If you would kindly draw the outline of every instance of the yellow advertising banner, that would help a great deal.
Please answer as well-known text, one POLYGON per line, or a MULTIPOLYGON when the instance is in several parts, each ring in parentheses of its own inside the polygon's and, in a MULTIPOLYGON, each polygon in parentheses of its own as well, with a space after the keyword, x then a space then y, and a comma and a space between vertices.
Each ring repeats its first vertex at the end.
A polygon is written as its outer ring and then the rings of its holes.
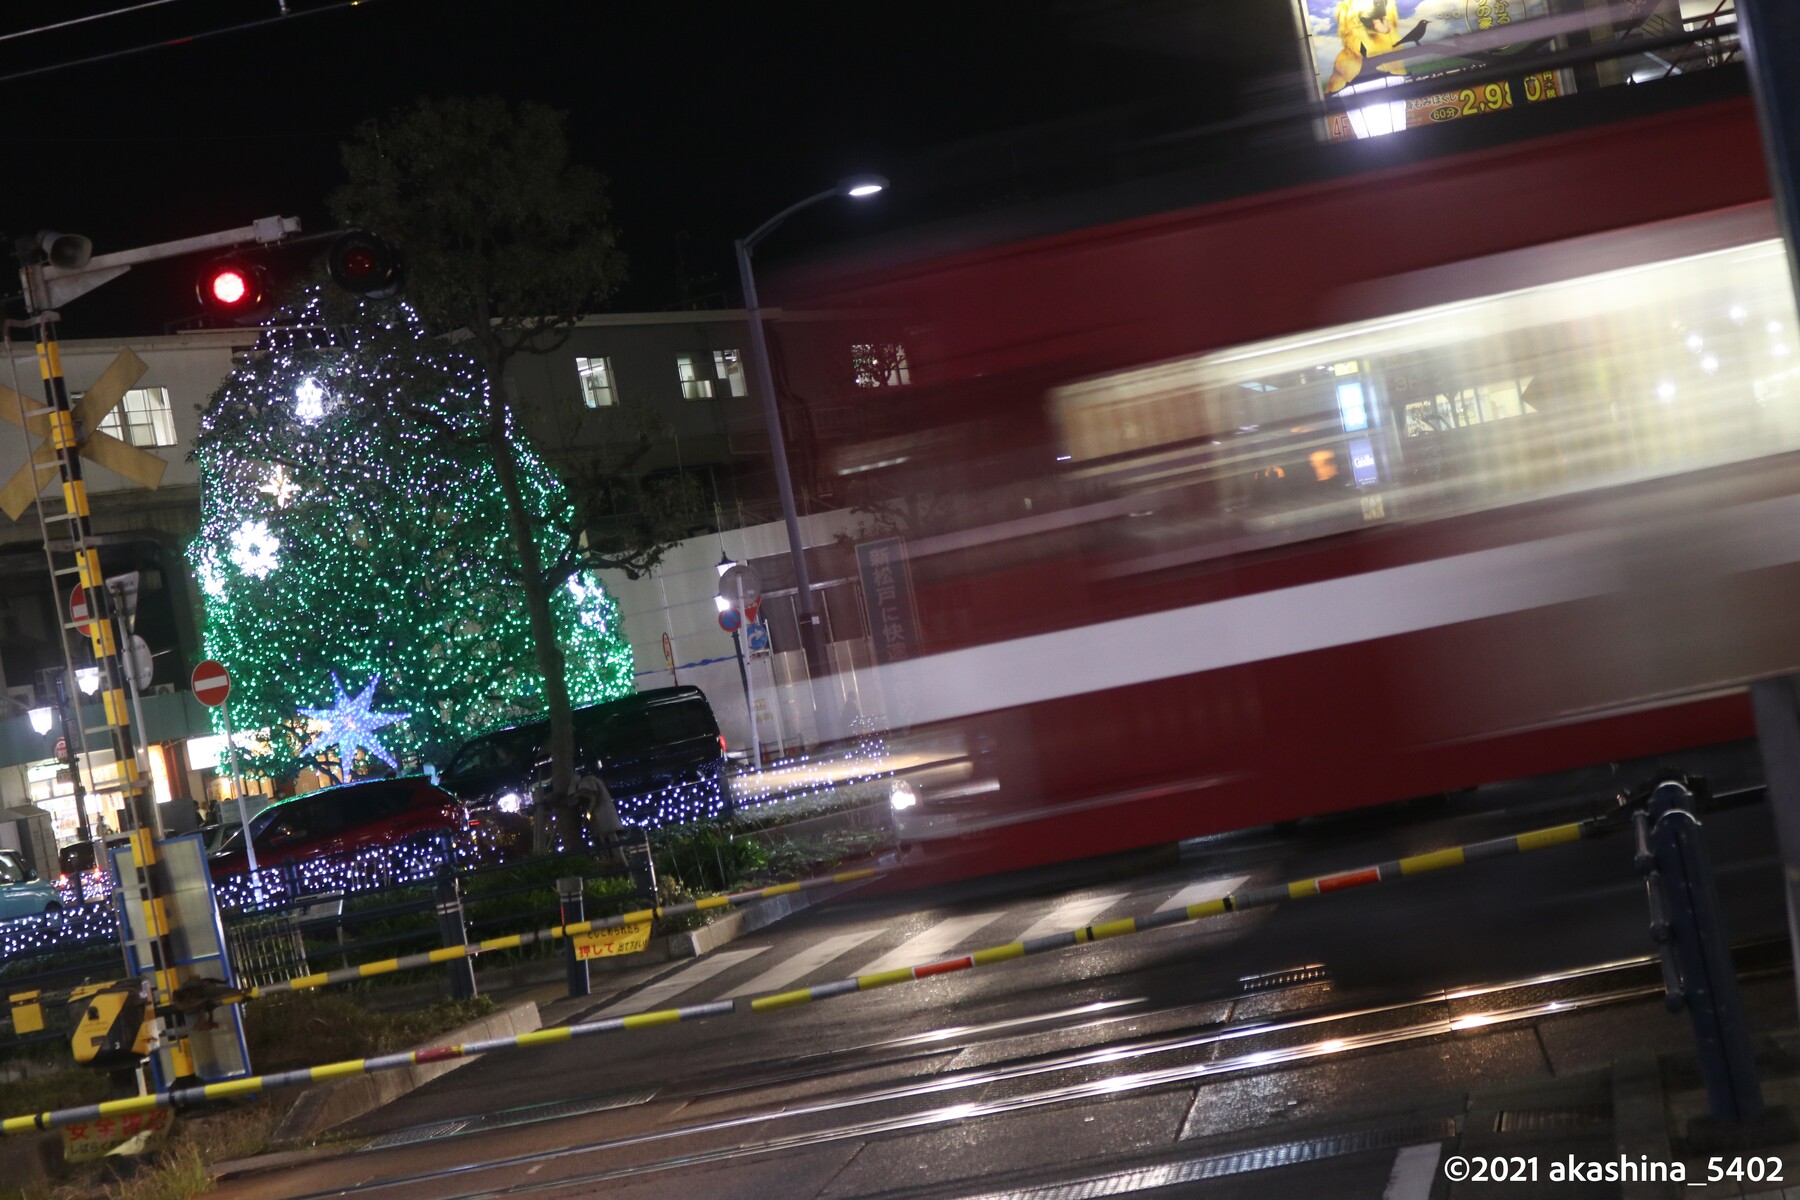
POLYGON ((174 1123, 174 1113, 167 1109, 156 1109, 149 1112, 103 1117, 64 1126, 62 1132, 64 1161, 73 1163, 95 1160, 110 1154, 136 1155, 158 1147, 174 1123))
POLYGON ((583 961, 602 957, 641 952, 647 948, 651 926, 650 921, 620 927, 574 935, 573 939, 577 959, 583 961))

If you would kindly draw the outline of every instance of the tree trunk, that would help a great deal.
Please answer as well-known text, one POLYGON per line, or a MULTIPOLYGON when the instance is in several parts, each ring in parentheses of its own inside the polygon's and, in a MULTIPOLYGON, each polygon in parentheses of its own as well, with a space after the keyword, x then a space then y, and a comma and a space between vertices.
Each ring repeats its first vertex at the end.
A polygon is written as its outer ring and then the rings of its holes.
MULTIPOLYGON (((549 716, 552 772, 548 803, 559 808, 568 805, 574 786, 574 754, 572 712, 564 672, 565 660, 556 631, 531 518, 522 495, 510 440, 501 432, 489 438, 500 488, 505 502, 508 522, 518 555, 522 588, 527 608, 529 628, 543 680, 549 716)), ((547 822, 534 820, 534 841, 545 842, 547 822)), ((536 853, 546 853, 547 845, 533 846, 536 853)))

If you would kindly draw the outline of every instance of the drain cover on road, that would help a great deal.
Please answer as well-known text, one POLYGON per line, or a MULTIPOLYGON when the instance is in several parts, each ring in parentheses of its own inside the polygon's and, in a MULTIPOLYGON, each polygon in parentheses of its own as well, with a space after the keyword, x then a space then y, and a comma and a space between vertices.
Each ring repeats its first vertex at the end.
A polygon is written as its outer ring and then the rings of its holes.
POLYGON ((1609 1124, 1612 1118, 1611 1105, 1595 1104, 1587 1105, 1501 1111, 1495 1114, 1494 1131, 1498 1133, 1546 1133, 1585 1129, 1609 1124))
POLYGON ((1240 992, 1247 994, 1300 986, 1330 980, 1329 972, 1323 964, 1309 964, 1282 970, 1244 977, 1240 981, 1240 992))
POLYGON ((1281 1143, 1012 1190, 981 1193, 966 1200, 1094 1200, 1211 1179, 1282 1168, 1373 1151, 1443 1140, 1456 1136, 1456 1119, 1448 1118, 1416 1124, 1281 1143))

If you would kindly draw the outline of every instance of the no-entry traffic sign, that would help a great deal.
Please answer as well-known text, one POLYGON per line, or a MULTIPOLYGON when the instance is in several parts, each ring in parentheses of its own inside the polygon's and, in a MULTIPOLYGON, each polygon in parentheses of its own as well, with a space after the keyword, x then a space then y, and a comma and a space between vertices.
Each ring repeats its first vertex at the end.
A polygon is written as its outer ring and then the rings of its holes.
POLYGON ((88 605, 84 587, 78 583, 71 593, 70 604, 70 618, 78 632, 84 635, 92 635, 89 620, 91 613, 88 605))
POLYGON ((191 685, 196 700, 206 706, 217 706, 225 702, 229 694, 231 683, 229 674, 224 666, 215 660, 205 660, 196 666, 192 674, 191 685))

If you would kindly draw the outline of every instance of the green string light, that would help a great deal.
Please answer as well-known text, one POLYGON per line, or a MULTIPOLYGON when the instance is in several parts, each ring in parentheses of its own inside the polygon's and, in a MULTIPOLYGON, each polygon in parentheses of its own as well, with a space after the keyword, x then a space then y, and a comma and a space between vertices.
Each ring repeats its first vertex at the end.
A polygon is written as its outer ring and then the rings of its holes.
MULTIPOLYGON (((410 715, 381 732, 385 747, 402 758, 442 755, 475 731, 540 716, 546 704, 502 493, 483 432, 492 418, 484 375, 472 361, 426 331, 410 309, 369 303, 333 313, 345 303, 313 291, 227 379, 204 412, 195 450, 201 477, 201 531, 187 555, 203 594, 205 651, 233 673, 232 714, 236 727, 298 730, 297 713, 334 702, 334 679, 380 679, 379 708, 410 715)), ((591 573, 580 572, 552 593, 551 607, 573 705, 591 704, 632 692, 633 663, 614 599, 591 573)), ((571 501, 555 472, 521 439, 511 440, 516 470, 544 562, 557 561, 574 523, 571 501)), ((281 774, 305 760, 298 739, 258 757, 261 770, 281 774)))

